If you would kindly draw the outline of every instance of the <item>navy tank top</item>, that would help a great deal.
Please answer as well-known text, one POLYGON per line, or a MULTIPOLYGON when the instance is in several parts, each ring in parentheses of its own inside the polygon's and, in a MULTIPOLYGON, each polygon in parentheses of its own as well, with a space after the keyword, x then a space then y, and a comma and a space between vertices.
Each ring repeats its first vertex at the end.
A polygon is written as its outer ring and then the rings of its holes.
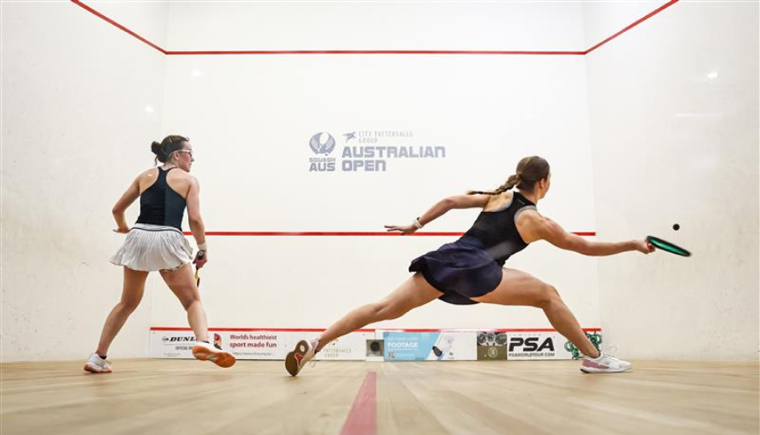
POLYGON ((176 168, 165 170, 158 168, 158 178, 156 182, 143 192, 140 198, 140 214, 136 222, 146 224, 169 226, 182 230, 181 226, 186 205, 186 199, 179 194, 170 187, 167 182, 167 173, 176 168))
POLYGON ((481 212, 472 227, 462 236, 462 240, 476 239, 484 249, 499 265, 503 266, 507 259, 514 254, 524 249, 528 244, 524 242, 517 229, 516 224, 517 216, 526 209, 536 209, 535 204, 515 190, 511 202, 503 208, 489 212, 481 212))

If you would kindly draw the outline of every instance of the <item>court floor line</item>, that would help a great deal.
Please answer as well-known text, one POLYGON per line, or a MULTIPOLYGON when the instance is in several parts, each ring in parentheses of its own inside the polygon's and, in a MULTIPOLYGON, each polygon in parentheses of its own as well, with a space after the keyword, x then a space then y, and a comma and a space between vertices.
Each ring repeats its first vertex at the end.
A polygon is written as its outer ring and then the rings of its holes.
POLYGON ((356 397, 340 435, 377 435, 377 407, 376 402, 377 384, 376 380, 377 376, 375 371, 371 371, 366 377, 356 397))

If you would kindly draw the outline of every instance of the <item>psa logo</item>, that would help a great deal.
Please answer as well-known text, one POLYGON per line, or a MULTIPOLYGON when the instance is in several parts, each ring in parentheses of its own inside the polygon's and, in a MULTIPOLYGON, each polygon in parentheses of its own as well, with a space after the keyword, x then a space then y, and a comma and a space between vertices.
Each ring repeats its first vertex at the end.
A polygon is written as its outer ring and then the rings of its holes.
POLYGON ((336 143, 335 139, 327 132, 321 132, 313 135, 309 141, 309 147, 318 156, 309 158, 310 165, 309 172, 335 172, 335 157, 329 157, 329 154, 335 149, 336 143))
POLYGON ((508 349, 511 353, 518 347, 518 351, 529 352, 539 352, 547 349, 551 351, 555 351, 553 341, 551 337, 547 337, 539 347, 539 337, 533 337, 524 338, 520 337, 510 337, 508 349))

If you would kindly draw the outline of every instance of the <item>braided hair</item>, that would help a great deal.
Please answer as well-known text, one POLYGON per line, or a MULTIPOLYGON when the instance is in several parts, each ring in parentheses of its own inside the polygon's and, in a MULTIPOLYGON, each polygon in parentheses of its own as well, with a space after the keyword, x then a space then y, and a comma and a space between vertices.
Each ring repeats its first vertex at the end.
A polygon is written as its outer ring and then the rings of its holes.
POLYGON ((544 159, 538 156, 531 156, 521 159, 517 166, 515 174, 509 176, 505 183, 492 191, 467 191, 468 195, 480 194, 493 195, 498 195, 515 187, 521 190, 527 191, 531 191, 535 188, 535 183, 542 179, 546 179, 549 175, 550 169, 548 162, 544 159))

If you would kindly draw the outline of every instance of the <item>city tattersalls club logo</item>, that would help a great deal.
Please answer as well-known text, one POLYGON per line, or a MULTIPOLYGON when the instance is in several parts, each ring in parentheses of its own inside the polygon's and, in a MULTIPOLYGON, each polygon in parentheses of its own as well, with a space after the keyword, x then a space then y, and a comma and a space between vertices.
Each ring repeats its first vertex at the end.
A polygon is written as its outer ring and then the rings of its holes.
POLYGON ((339 151, 340 161, 330 155, 336 147, 336 140, 329 132, 320 132, 312 135, 309 141, 309 146, 315 155, 309 159, 309 172, 334 172, 339 170, 343 172, 384 172, 388 170, 389 161, 400 159, 440 159, 446 157, 446 146, 441 146, 409 144, 414 141, 414 135, 412 131, 386 131, 365 130, 342 133, 344 147, 339 151))

